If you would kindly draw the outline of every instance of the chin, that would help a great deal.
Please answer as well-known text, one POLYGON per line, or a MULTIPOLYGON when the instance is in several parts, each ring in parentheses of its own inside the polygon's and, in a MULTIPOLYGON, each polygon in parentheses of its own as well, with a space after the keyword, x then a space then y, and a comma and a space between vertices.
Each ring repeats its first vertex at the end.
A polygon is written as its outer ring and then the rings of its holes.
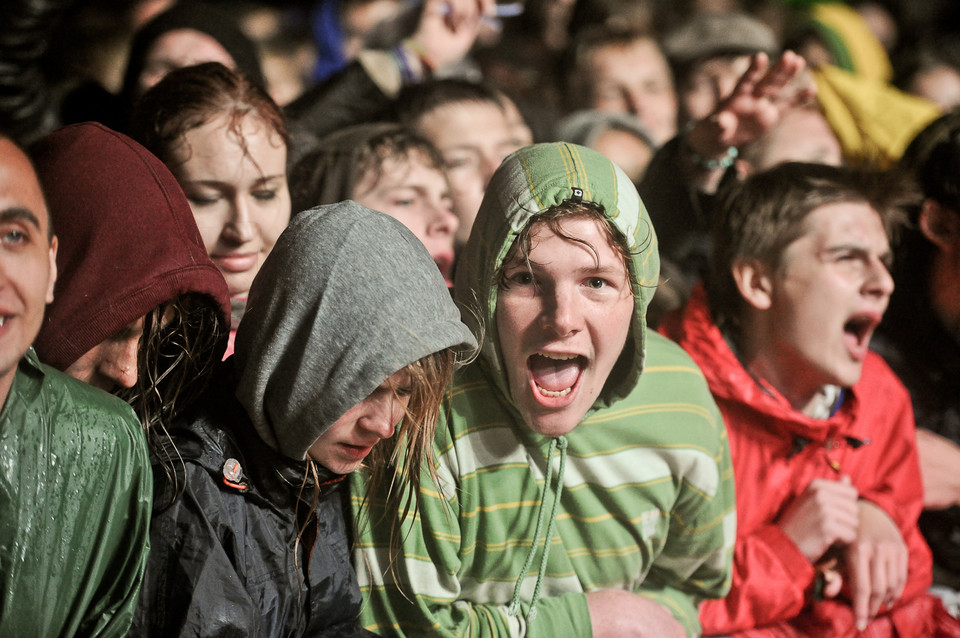
POLYGON ((834 369, 827 374, 827 379, 823 385, 829 384, 836 385, 845 388, 850 388, 859 381, 862 374, 862 364, 846 364, 834 369))
POLYGON ((539 434, 545 436, 552 438, 568 434, 572 431, 579 425, 582 415, 578 418, 565 414, 556 414, 535 416, 528 413, 524 415, 526 423, 530 429, 539 434))

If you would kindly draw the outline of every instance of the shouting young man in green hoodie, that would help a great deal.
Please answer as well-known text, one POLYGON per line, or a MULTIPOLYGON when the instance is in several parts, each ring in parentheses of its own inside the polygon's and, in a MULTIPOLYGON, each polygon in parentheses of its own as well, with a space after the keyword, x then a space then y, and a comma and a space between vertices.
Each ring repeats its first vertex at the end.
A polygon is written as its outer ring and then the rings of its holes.
MULTIPOLYGON (((735 534, 733 486, 725 428, 699 369, 678 347, 645 328, 645 312, 658 280, 659 266, 656 237, 645 208, 628 178, 600 153, 569 144, 543 144, 525 148, 507 158, 492 179, 456 276, 456 298, 483 345, 479 358, 456 375, 450 400, 437 427, 436 452, 440 491, 423 491, 418 517, 405 521, 401 557, 390 554, 390 523, 372 514, 360 531, 357 561, 365 597, 365 625, 385 635, 474 636, 677 636, 698 634, 697 605, 701 599, 723 596, 729 586, 731 550, 735 534)), ((364 486, 357 481, 354 501, 357 505, 364 486)))

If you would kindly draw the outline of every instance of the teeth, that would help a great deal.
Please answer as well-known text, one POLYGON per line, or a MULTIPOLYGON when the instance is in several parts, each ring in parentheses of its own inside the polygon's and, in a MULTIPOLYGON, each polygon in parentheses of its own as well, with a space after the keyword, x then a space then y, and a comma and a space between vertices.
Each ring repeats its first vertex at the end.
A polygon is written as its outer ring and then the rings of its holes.
POLYGON ((550 397, 562 397, 568 395, 572 390, 572 388, 567 388, 563 390, 559 391, 553 391, 547 390, 538 385, 537 387, 541 393, 545 396, 550 397))
POLYGON ((4 323, 5 325, 6 318, 5 316, 0 316, 0 327, 3 327, 4 323))
POLYGON ((574 359, 578 358, 579 355, 571 354, 547 353, 542 352, 540 353, 536 353, 540 356, 553 360, 558 360, 562 361, 574 359))

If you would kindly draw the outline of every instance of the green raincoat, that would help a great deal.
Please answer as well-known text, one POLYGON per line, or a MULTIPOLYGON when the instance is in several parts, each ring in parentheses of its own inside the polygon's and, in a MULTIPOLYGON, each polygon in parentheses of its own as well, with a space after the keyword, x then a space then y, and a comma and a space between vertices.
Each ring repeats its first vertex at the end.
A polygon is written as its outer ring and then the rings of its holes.
POLYGON ((75 636, 125 636, 132 621, 149 548, 148 535, 152 496, 152 478, 146 442, 140 423, 127 403, 40 363, 32 348, 21 360, 0 416, 0 636, 32 637, 75 636))

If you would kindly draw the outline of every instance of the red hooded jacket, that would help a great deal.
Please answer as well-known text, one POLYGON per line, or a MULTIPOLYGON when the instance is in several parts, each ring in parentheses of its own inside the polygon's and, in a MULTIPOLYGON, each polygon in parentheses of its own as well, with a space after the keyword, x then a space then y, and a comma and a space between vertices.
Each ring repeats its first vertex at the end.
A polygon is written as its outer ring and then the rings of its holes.
POLYGON ((682 345, 702 369, 727 425, 736 486, 738 524, 732 588, 727 598, 703 602, 700 616, 705 635, 718 634, 757 637, 801 636, 832 637, 863 636, 875 637, 960 635, 960 624, 947 616, 938 599, 925 592, 931 583, 931 555, 916 525, 923 501, 911 405, 906 390, 878 355, 869 353, 858 383, 846 390, 843 404, 832 417, 820 421, 794 410, 779 392, 753 377, 738 360, 710 316, 703 287, 696 288, 680 322, 663 330, 682 345), (908 581, 901 599, 890 609, 883 609, 863 633, 857 631, 848 588, 835 599, 813 600, 815 568, 775 522, 814 478, 836 479, 847 474, 862 497, 883 509, 896 522, 909 551, 908 581), (947 624, 941 634, 938 625, 947 624))

